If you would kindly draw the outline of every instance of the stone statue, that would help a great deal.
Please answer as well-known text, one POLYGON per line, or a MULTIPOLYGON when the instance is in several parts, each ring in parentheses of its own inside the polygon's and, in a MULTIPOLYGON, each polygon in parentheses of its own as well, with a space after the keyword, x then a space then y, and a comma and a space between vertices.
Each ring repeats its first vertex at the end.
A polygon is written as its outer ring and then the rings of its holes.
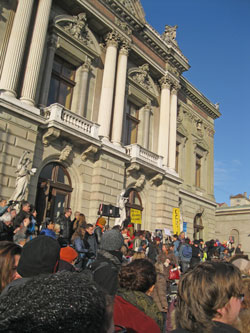
POLYGON ((124 197, 125 191, 126 190, 123 190, 120 195, 118 200, 118 204, 120 217, 115 219, 115 225, 119 225, 121 226, 123 221, 126 219, 126 208, 125 206, 128 200, 128 197, 124 197))
POLYGON ((176 30, 178 27, 177 25, 173 26, 165 25, 165 30, 162 36, 163 38, 163 40, 167 41, 171 41, 176 42, 176 30))
POLYGON ((17 201, 22 201, 24 198, 25 193, 28 183, 29 179, 29 175, 33 175, 35 174, 37 169, 33 168, 29 169, 29 166, 31 162, 31 158, 27 157, 29 153, 28 151, 24 151, 17 165, 17 169, 16 170, 17 176, 16 180, 15 189, 10 199, 10 200, 17 201))

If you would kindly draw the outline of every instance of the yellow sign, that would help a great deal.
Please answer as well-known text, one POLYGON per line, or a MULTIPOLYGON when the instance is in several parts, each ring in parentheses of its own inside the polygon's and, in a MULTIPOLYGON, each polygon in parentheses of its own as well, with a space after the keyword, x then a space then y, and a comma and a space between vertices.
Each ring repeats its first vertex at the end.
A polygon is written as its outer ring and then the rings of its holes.
POLYGON ((137 224, 141 224, 142 222, 141 214, 141 210, 131 208, 130 211, 131 224, 132 223, 137 224))
POLYGON ((178 208, 173 208, 173 213, 172 217, 173 229, 174 234, 175 234, 179 235, 180 233, 180 209, 178 208))

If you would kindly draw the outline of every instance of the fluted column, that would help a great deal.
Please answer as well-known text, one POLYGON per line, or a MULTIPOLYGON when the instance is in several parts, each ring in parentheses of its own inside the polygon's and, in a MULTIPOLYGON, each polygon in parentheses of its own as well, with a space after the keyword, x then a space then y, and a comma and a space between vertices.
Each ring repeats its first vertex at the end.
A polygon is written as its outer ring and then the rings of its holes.
POLYGON ((170 105, 170 82, 167 76, 163 76, 160 81, 161 87, 160 108, 159 132, 158 139, 158 155, 163 156, 163 165, 167 166, 168 160, 168 153, 169 137, 170 105))
POLYGON ((26 43, 29 26, 31 17, 34 0, 19 0, 14 20, 9 42, 7 50, 0 83, 0 89, 3 90, 7 94, 16 97, 16 92, 22 64, 26 43))
POLYGON ((115 74, 117 57, 118 37, 116 33, 112 32, 108 34, 106 41, 107 46, 102 84, 102 89, 101 93, 99 110, 98 121, 100 125, 99 132, 99 136, 109 139, 110 128, 112 109, 113 96, 114 92, 115 74))
POLYGON ((174 170, 175 170, 176 155, 176 141, 177 121, 177 92, 179 87, 176 83, 172 88, 171 92, 170 105, 170 126, 169 145, 169 167, 174 170))
POLYGON ((113 143, 119 145, 121 144, 122 130, 123 120, 124 104, 126 84, 127 70, 128 52, 129 44, 126 42, 124 42, 120 50, 118 59, 117 74, 115 94, 114 113, 113 117, 112 134, 112 139, 113 143))
POLYGON ((85 116, 85 105, 87 92, 88 82, 89 71, 90 69, 91 63, 90 59, 87 59, 83 65, 81 66, 80 71, 79 85, 78 96, 76 111, 79 115, 84 116, 85 116))
POLYGON ((144 114, 144 125, 143 142, 143 147, 147 149, 149 148, 149 137, 150 121, 151 107, 151 103, 149 102, 144 108, 143 112, 144 114))
POLYGON ((48 42, 48 46, 45 64, 45 71, 43 77, 41 88, 41 92, 39 102, 39 106, 42 107, 47 106, 47 103, 50 85, 51 77, 53 66, 54 58, 56 50, 58 47, 58 37, 53 35, 49 38, 48 42))
POLYGON ((31 43, 27 64, 25 74, 21 96, 21 100, 29 104, 34 105, 35 103, 35 99, 37 86, 40 70, 42 58, 44 47, 47 31, 49 19, 52 0, 39 0, 36 18, 31 43))

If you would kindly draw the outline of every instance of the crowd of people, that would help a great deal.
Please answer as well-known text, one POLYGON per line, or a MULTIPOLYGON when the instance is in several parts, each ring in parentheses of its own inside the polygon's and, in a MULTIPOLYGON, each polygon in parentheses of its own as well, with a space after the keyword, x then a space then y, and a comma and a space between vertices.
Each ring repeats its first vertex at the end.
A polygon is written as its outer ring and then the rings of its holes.
POLYGON ((145 230, 135 230, 129 220, 124 220, 122 226, 117 225, 110 229, 104 216, 98 217, 94 224, 88 223, 83 213, 77 211, 72 218, 72 208, 66 208, 63 213, 54 221, 48 218, 39 226, 36 220, 37 214, 35 209, 28 201, 23 201, 17 213, 14 203, 0 198, 0 332, 76 332, 80 331, 92 333, 135 332, 147 333, 156 332, 250 332, 250 265, 248 260, 243 272, 234 264, 232 259, 243 255, 240 244, 235 248, 233 244, 227 241, 211 240, 205 242, 201 239, 192 241, 182 232, 178 235, 169 236, 164 240, 162 236, 145 230))

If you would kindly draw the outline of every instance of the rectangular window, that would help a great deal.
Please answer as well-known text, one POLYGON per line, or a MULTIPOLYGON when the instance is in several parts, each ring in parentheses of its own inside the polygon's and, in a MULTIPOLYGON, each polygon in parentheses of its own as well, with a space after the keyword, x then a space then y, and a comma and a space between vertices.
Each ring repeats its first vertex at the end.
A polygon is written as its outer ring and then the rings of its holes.
POLYGON ((71 104, 73 92, 73 89, 75 85, 75 73, 76 69, 74 66, 63 59, 57 56, 56 56, 54 60, 51 79, 47 104, 49 105, 55 103, 59 103, 69 109, 71 108, 71 104))
POLYGON ((201 185, 201 161, 202 157, 201 156, 196 154, 196 168, 195 172, 196 170, 195 177, 195 185, 196 187, 200 187, 201 185))
POLYGON ((138 107, 134 104, 130 102, 128 102, 128 104, 126 114, 126 126, 125 141, 125 145, 127 145, 132 144, 137 142, 137 138, 139 119, 138 121, 139 112, 138 107))

